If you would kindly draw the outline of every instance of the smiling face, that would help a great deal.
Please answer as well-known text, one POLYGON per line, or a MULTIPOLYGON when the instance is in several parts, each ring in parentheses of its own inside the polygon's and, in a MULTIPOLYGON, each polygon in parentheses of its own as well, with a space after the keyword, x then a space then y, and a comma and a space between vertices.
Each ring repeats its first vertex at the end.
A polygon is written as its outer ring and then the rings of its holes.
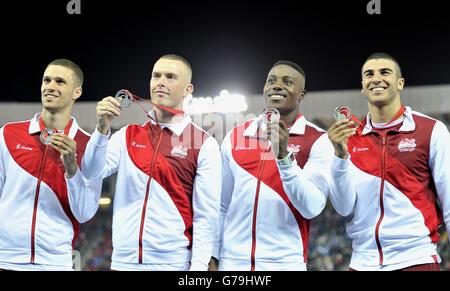
POLYGON ((299 110, 299 104, 305 95, 305 79, 302 74, 290 66, 283 64, 272 67, 269 73, 263 91, 267 108, 276 108, 283 115, 289 114, 290 112, 299 110))
POLYGON ((41 99, 44 109, 53 112, 63 111, 72 107, 76 99, 81 96, 82 88, 75 82, 75 76, 72 70, 63 66, 55 65, 51 65, 46 68, 42 81, 41 90, 41 99))
POLYGON ((370 59, 363 65, 362 72, 362 92, 366 97, 370 105, 380 107, 389 105, 400 101, 400 91, 403 90, 404 84, 404 80, 400 75, 400 70, 397 64, 393 60, 387 59, 370 59))
POLYGON ((150 83, 150 89, 152 102, 159 105, 181 110, 184 97, 193 92, 193 85, 190 84, 191 74, 190 69, 182 62, 178 60, 166 59, 162 58, 157 61, 154 66, 150 83))

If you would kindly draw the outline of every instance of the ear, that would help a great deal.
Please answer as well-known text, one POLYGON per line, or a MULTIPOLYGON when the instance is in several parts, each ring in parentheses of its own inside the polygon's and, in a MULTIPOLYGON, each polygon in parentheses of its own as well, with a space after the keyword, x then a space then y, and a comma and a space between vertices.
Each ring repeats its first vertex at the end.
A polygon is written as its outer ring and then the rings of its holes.
POLYGON ((72 99, 74 100, 72 101, 76 101, 82 94, 82 87, 76 87, 74 90, 72 99))
POLYGON ((194 90, 194 86, 193 84, 189 84, 185 87, 184 91, 183 98, 190 94, 192 94, 192 93, 194 90))
POLYGON ((397 83, 398 87, 398 90, 401 91, 403 90, 405 83, 405 79, 403 78, 399 78, 397 81, 398 85, 397 83))
POLYGON ((302 89, 301 93, 298 99, 299 103, 304 100, 305 97, 307 92, 305 89, 302 89))

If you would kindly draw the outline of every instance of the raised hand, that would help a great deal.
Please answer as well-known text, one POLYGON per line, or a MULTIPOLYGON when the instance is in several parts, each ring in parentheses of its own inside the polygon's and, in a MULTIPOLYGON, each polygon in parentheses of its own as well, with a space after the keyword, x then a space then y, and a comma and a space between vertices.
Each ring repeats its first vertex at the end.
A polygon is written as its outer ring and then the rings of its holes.
POLYGON ((348 156, 348 138, 356 134, 357 128, 353 127, 355 123, 346 119, 341 119, 333 124, 328 131, 328 136, 335 150, 335 155, 342 159, 346 159, 348 156))
POLYGON ((268 123, 267 126, 267 138, 271 141, 272 145, 272 150, 274 154, 278 159, 282 159, 286 157, 289 153, 287 148, 288 146, 289 135, 289 131, 284 121, 282 120, 275 120, 268 123))
POLYGON ((121 113, 120 104, 118 100, 111 96, 107 96, 97 103, 96 111, 97 117, 97 128, 99 132, 105 135, 108 134, 112 120, 121 113))

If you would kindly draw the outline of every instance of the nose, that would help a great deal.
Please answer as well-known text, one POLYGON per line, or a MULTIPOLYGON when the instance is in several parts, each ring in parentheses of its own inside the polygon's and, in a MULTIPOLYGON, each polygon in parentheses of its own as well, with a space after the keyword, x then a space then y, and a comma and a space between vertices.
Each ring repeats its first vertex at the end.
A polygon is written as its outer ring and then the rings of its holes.
POLYGON ((167 78, 163 76, 164 77, 160 77, 157 82, 156 87, 159 88, 163 88, 167 87, 167 78))
POLYGON ((43 86, 43 91, 48 92, 52 92, 56 91, 55 86, 55 82, 51 81, 52 82, 44 83, 43 86))
POLYGON ((376 74, 375 72, 372 79, 372 83, 374 84, 378 84, 382 82, 382 77, 380 73, 376 72, 376 74))
POLYGON ((276 80, 272 86, 272 89, 276 91, 280 91, 283 90, 283 84, 282 86, 283 81, 281 80, 276 80))

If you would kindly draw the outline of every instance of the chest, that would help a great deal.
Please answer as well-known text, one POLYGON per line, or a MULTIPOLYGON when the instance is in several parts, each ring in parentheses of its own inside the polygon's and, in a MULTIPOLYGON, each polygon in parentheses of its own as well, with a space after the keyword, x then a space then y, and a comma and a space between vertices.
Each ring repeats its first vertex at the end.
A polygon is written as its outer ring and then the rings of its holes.
POLYGON ((197 160, 199 149, 183 136, 177 136, 166 130, 154 132, 141 131, 128 134, 126 139, 128 155, 136 166, 141 170, 147 174, 151 174, 152 171, 158 171, 163 173, 172 170, 182 176, 188 175, 195 176, 197 164, 197 160))
POLYGON ((348 148, 353 163, 366 171, 380 176, 382 171, 389 171, 393 172, 397 171, 400 167, 414 174, 420 174, 429 170, 428 162, 429 158, 429 139, 423 137, 413 133, 398 133, 388 134, 384 137, 375 134, 371 134, 364 136, 356 136, 349 139, 348 148))

